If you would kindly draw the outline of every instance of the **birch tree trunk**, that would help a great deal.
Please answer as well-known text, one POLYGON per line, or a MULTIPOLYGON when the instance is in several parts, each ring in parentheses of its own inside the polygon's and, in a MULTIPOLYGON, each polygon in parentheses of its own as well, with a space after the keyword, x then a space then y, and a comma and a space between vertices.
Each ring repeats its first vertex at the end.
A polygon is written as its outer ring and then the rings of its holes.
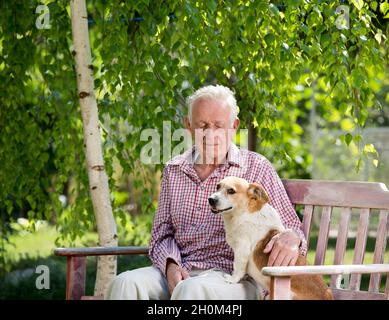
MULTIPOLYGON (((83 123, 84 145, 86 149, 86 157, 90 191, 96 220, 100 246, 117 246, 117 233, 111 205, 107 174, 104 166, 99 123, 97 104, 94 92, 93 71, 90 48, 86 5, 85 0, 71 0, 70 4, 71 12, 72 32, 74 48, 73 54, 75 58, 77 77, 77 85, 83 123)), ((104 295, 106 289, 109 282, 116 274, 117 263, 116 256, 98 257, 97 271, 95 287, 95 295, 104 295)))

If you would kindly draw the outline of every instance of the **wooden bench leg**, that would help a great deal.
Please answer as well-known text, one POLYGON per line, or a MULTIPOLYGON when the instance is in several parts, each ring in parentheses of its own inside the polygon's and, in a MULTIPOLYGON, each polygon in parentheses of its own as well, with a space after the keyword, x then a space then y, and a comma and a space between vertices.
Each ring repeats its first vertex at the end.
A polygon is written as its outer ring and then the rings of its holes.
POLYGON ((289 277, 271 277, 270 292, 270 300, 291 300, 291 278, 289 277))
POLYGON ((85 291, 86 269, 86 256, 81 257, 67 256, 67 266, 66 289, 66 300, 80 300, 83 295, 84 297, 85 291))

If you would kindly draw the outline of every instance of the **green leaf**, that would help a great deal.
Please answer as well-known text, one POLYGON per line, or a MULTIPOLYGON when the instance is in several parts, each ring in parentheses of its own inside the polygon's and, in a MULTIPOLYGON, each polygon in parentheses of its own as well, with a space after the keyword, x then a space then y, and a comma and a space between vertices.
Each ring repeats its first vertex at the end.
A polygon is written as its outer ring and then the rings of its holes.
POLYGON ((381 44, 382 34, 382 30, 378 30, 374 37, 379 44, 381 44))
POLYGON ((300 73, 298 71, 294 70, 291 72, 291 78, 292 78, 294 82, 298 82, 298 81, 300 77, 300 73))
POLYGON ((366 144, 364 147, 364 152, 367 153, 375 153, 377 152, 373 144, 366 144))
POLYGON ((358 10, 361 10, 364 4, 364 1, 362 0, 351 0, 351 1, 355 6, 358 10))
POLYGON ((387 15, 386 14, 389 10, 389 4, 386 0, 384 3, 383 1, 380 5, 380 11, 383 15, 387 15))
POLYGON ((363 163, 362 158, 359 157, 356 164, 356 172, 359 173, 362 165, 363 163))
POLYGON ((345 136, 345 141, 348 146, 351 142, 353 138, 353 136, 349 133, 348 132, 345 136))
POLYGON ((37 209, 36 208, 36 202, 33 196, 32 195, 28 195, 26 198, 30 205, 33 210, 37 209))
POLYGON ((272 34, 269 34, 265 35, 264 39, 267 45, 270 46, 275 40, 275 36, 272 34))
POLYGON ((372 1, 370 2, 370 6, 375 12, 377 9, 378 5, 377 1, 372 1))

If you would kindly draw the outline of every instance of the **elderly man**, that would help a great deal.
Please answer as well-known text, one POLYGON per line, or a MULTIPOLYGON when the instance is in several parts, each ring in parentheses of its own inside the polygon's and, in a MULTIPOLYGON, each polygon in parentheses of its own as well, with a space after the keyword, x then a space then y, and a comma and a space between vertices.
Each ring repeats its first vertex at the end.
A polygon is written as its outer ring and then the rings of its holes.
POLYGON ((277 209, 287 230, 272 239, 264 251, 270 252, 269 265, 278 266, 295 265, 299 250, 306 255, 306 244, 299 220, 280 179, 270 162, 263 156, 254 152, 238 148, 231 140, 239 125, 238 108, 233 93, 226 87, 218 85, 200 88, 188 100, 189 112, 184 124, 195 139, 192 149, 172 159, 166 164, 163 174, 159 202, 153 226, 149 255, 154 266, 128 271, 120 274, 110 283, 106 298, 115 299, 233 299, 260 299, 262 295, 254 280, 248 277, 235 284, 227 283, 224 278, 225 273, 231 274, 233 265, 233 251, 226 242, 222 217, 211 213, 207 200, 209 196, 215 191, 217 183, 226 176, 238 176, 252 182, 260 182, 267 191, 271 200, 270 204, 277 209))

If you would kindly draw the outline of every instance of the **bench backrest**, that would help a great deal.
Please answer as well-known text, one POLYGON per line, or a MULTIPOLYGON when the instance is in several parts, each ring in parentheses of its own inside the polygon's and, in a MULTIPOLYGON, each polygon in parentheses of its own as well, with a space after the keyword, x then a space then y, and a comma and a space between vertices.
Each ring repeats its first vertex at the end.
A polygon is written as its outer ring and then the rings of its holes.
MULTIPOLYGON (((302 207, 304 233, 309 244, 313 218, 317 213, 321 214, 314 261, 314 265, 324 265, 329 237, 330 227, 337 230, 336 244, 333 262, 328 260, 328 264, 342 264, 347 247, 355 241, 352 264, 363 264, 364 260, 369 230, 369 224, 374 212, 376 228, 374 253, 372 259, 369 263, 380 264, 384 262, 388 232, 389 191, 383 183, 309 180, 287 179, 282 181, 290 198, 296 208, 302 207), (355 237, 350 237, 350 220, 354 220, 356 214, 359 218, 357 224, 355 237), (335 212, 339 212, 339 220, 334 220, 335 212)), ((370 276, 368 289, 364 291, 360 290, 361 280, 361 275, 352 275, 343 279, 346 283, 340 288, 340 276, 332 276, 330 284, 336 299, 387 299, 389 295, 389 275, 383 289, 379 289, 383 277, 379 274, 374 274, 370 276)))

